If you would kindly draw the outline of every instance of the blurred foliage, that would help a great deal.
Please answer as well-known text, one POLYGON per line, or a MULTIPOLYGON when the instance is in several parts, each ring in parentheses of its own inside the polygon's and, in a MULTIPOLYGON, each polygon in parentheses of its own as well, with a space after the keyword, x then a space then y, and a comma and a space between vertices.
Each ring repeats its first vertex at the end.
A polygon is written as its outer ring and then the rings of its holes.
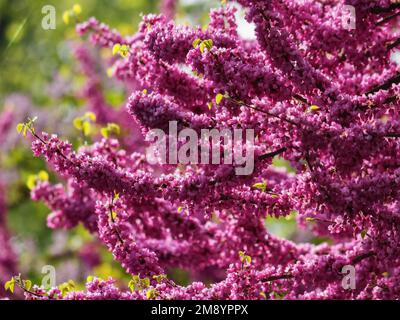
MULTIPOLYGON (((70 57, 65 49, 65 40, 77 38, 74 31, 74 22, 67 25, 63 22, 62 17, 63 12, 71 8, 77 1, 69 0, 62 1, 56 0, 36 0, 32 1, 22 0, 0 0, 0 66, 2 75, 0 79, 0 101, 4 99, 4 95, 11 92, 20 92, 29 94, 33 97, 33 101, 39 105, 46 103, 47 96, 42 94, 55 75, 65 64, 70 65, 70 57), (41 10, 44 5, 53 5, 56 10, 56 30, 44 30, 41 23, 44 16, 41 10)), ((140 13, 157 12, 157 0, 82 0, 78 2, 83 10, 80 17, 83 21, 92 16, 118 30, 124 35, 133 33, 141 19, 140 13)))

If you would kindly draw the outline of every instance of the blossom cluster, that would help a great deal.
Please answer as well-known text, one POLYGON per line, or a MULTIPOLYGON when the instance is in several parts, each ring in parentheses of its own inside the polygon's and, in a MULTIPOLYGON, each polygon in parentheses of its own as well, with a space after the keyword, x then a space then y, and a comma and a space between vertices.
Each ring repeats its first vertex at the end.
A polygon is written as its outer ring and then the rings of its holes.
MULTIPOLYGON (((397 65, 389 58, 399 41, 395 13, 399 6, 387 0, 347 1, 237 0, 247 20, 255 26, 256 40, 242 39, 238 33, 236 19, 237 4, 228 3, 210 12, 210 22, 207 28, 177 25, 172 19, 173 14, 144 16, 136 34, 125 38, 93 18, 77 26, 77 31, 94 45, 111 49, 116 45, 127 45, 128 51, 111 60, 113 77, 122 83, 131 94, 122 110, 116 111, 107 107, 101 94, 92 61, 84 46, 76 52, 89 81, 85 93, 89 107, 102 122, 117 122, 125 131, 120 138, 108 137, 74 150, 72 145, 55 135, 34 132, 33 154, 45 158, 51 168, 68 181, 66 185, 39 182, 32 191, 32 198, 45 202, 52 211, 47 221, 51 228, 71 228, 81 223, 102 242, 136 282, 131 289, 118 288, 113 280, 89 279, 86 291, 63 293, 56 288, 47 292, 35 286, 26 297, 34 299, 394 299, 400 299, 400 144, 399 98, 400 80, 397 65), (249 176, 236 176, 232 165, 150 165, 145 159, 141 134, 153 129, 168 127, 168 121, 177 121, 182 128, 252 128, 256 135, 254 173, 249 176), (315 234, 332 240, 324 244, 296 243, 271 235, 264 224, 265 217, 290 217, 295 211, 299 226, 310 228, 315 234), (196 274, 199 281, 184 287, 163 276, 172 268, 182 268, 196 274), (356 10, 357 28, 346 31, 341 24, 345 5, 352 5, 356 10), (342 268, 347 265, 354 266, 356 274, 356 288, 344 288, 342 268), (285 158, 295 170, 295 175, 271 164, 274 156, 285 158), (138 285, 138 275, 144 278, 145 285, 138 285)), ((165 6, 173 6, 172 1, 165 1, 165 6)))

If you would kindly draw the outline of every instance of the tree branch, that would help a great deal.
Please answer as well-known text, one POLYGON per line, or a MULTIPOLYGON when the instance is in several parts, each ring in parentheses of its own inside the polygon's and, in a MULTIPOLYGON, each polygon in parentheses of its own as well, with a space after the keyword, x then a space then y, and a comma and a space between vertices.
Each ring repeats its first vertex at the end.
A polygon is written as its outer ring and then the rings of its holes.
POLYGON ((261 155, 261 156, 257 159, 262 160, 269 158, 275 157, 275 156, 280 154, 286 151, 287 149, 288 148, 285 147, 281 148, 275 151, 261 155))
POLYGON ((370 12, 376 14, 385 13, 390 12, 398 8, 400 8, 400 4, 398 1, 397 3, 393 3, 391 4, 387 7, 375 7, 370 9, 370 12))
POLYGON ((386 90, 390 89, 393 84, 397 84, 400 83, 400 73, 398 73, 398 74, 391 78, 387 80, 381 85, 376 86, 371 89, 367 92, 364 94, 367 95, 372 94, 377 92, 381 90, 386 90))

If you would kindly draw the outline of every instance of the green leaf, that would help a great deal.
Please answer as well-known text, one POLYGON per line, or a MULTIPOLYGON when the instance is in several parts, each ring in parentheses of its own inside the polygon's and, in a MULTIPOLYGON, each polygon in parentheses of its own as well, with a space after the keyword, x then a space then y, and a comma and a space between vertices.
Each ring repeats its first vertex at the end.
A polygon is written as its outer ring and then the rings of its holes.
POLYGON ((111 215, 112 220, 114 220, 115 221, 117 217, 117 214, 114 210, 113 212, 112 210, 111 215))
POLYGON ((47 172, 43 170, 41 170, 38 174, 38 178, 43 181, 47 181, 49 180, 49 176, 47 172))
POLYGON ((109 132, 108 128, 104 127, 105 128, 101 128, 100 133, 101 131, 101 135, 105 138, 109 138, 109 132))
POLYGON ((64 11, 62 17, 63 20, 66 25, 68 25, 70 20, 69 17, 70 19, 70 11, 64 11))
POLYGON ((201 41, 201 39, 197 38, 193 41, 192 46, 193 44, 193 48, 197 48, 197 47, 201 41))
POLYGON ((69 280, 67 283, 69 288, 72 289, 76 287, 76 286, 73 280, 69 280))
POLYGON ((79 15, 82 11, 82 9, 80 5, 78 4, 74 4, 72 8, 72 12, 73 11, 75 15, 79 15))
POLYGON ((16 127, 18 133, 19 135, 22 131, 25 125, 24 123, 18 123, 16 127))
POLYGON ((131 291, 132 292, 136 291, 135 290, 135 284, 133 280, 130 280, 128 284, 128 287, 131 291))
POLYGON ((208 50, 212 50, 211 49, 213 45, 213 43, 212 39, 206 39, 208 40, 204 40, 203 42, 208 50))
POLYGON ((32 286, 32 282, 29 280, 25 280, 23 281, 24 287, 25 289, 29 291, 30 290, 32 286))
POLYGON ((84 116, 86 118, 92 121, 92 122, 96 122, 96 115, 92 112, 86 112, 84 116))
POLYGON ((82 131, 85 136, 89 136, 91 132, 91 126, 90 122, 86 121, 84 123, 83 121, 82 131))
POLYGON ((313 112, 318 111, 320 108, 316 105, 311 105, 309 108, 310 111, 313 112))
POLYGON ((367 231, 366 230, 362 230, 360 236, 361 234, 361 238, 364 239, 367 234, 367 231))
POLYGON ((218 106, 220 104, 224 96, 220 93, 219 92, 216 96, 215 100, 218 106))
POLYGON ((129 52, 129 47, 126 45, 122 45, 119 50, 120 56, 124 58, 128 56, 129 52))
POLYGON ((107 128, 108 126, 109 131, 114 134, 119 135, 120 133, 120 126, 118 124, 112 123, 108 123, 107 128))
POLYGON ((28 189, 31 190, 35 187, 37 180, 37 176, 35 175, 29 175, 27 181, 26 186, 27 184, 28 189))
POLYGON ((154 299, 156 296, 156 290, 154 289, 149 289, 146 293, 146 298, 149 299, 154 299))
POLYGON ((150 280, 149 278, 146 278, 142 279, 142 287, 144 288, 148 288, 150 285, 150 280))
POLYGON ((265 182, 260 182, 253 184, 253 188, 255 188, 261 190, 263 192, 265 192, 267 187, 267 183, 264 181, 265 182))
POLYGON ((153 275, 153 279, 154 279, 158 282, 156 283, 160 283, 164 278, 165 280, 166 276, 165 274, 161 274, 159 275, 153 275))
POLYGON ((4 286, 6 291, 8 290, 12 293, 14 293, 15 282, 16 282, 15 278, 13 277, 12 276, 11 280, 7 281, 4 286))
POLYGON ((79 117, 78 117, 74 119, 73 122, 74 127, 78 130, 82 130, 83 122, 83 120, 79 117))
POLYGON ((117 43, 117 44, 114 45, 112 49, 112 51, 113 55, 117 54, 119 51, 121 47, 121 45, 117 43))
POLYGON ((274 291, 273 293, 275 298, 275 299, 280 300, 282 300, 286 295, 285 293, 281 292, 274 291))
POLYGON ((206 46, 204 42, 201 42, 199 48, 200 46, 200 52, 203 53, 204 53, 205 48, 206 46))

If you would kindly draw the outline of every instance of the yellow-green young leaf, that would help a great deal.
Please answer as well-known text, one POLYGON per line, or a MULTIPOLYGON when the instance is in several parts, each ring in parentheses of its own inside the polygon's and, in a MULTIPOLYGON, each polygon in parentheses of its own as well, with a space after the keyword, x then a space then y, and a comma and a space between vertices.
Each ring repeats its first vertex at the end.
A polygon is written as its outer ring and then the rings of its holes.
POLYGON ((76 285, 75 284, 73 280, 69 280, 68 283, 69 287, 71 288, 75 288, 76 285))
POLYGON ((136 290, 136 285, 135 281, 131 280, 130 280, 128 284, 128 287, 132 292, 136 290))
POLYGON ((260 296, 264 298, 265 299, 267 299, 267 297, 265 293, 266 292, 260 292, 260 296))
POLYGON ((182 212, 184 208, 181 206, 180 205, 177 209, 178 214, 179 213, 183 213, 182 212))
POLYGON ((26 124, 23 128, 23 136, 26 137, 27 135, 28 127, 26 124))
POLYGON ((244 262, 247 262, 249 265, 252 261, 252 258, 250 256, 246 255, 244 258, 244 262))
POLYGON ((164 278, 165 280, 166 276, 165 274, 161 274, 159 275, 154 275, 153 278, 154 279, 158 282, 156 283, 160 283, 164 278))
POLYGON ((86 280, 86 282, 92 282, 94 279, 94 277, 90 275, 89 275, 86 280))
POLYGON ((113 55, 117 54, 119 51, 121 47, 121 45, 119 44, 115 44, 113 47, 112 51, 113 55))
POLYGON ((146 278, 142 279, 142 284, 143 288, 148 288, 150 285, 150 280, 149 278, 146 278))
POLYGON ((119 192, 118 194, 115 190, 114 193, 114 201, 117 201, 120 197, 119 192))
POLYGON ((209 110, 211 110, 213 106, 213 103, 212 102, 208 102, 207 105, 209 110))
POLYGON ((220 104, 224 96, 220 93, 219 92, 216 96, 215 100, 218 106, 220 104))
POLYGON ((280 300, 282 300, 286 295, 285 293, 281 292, 280 293, 276 291, 273 292, 275 299, 280 300))
POLYGON ((80 5, 78 4, 74 4, 72 9, 75 14, 75 15, 79 15, 82 11, 82 9, 80 5))
POLYGON ((59 285, 58 288, 61 292, 61 293, 63 296, 70 291, 69 288, 69 287, 68 283, 63 283, 59 285))
POLYGON ((35 175, 29 175, 27 181, 26 186, 27 184, 28 189, 31 190, 35 187, 37 179, 37 176, 35 175))
POLYGON ((114 123, 109 123, 107 126, 110 132, 115 134, 118 135, 120 134, 120 126, 114 123))
POLYGON ((311 217, 307 217, 305 220, 305 221, 309 222, 313 222, 317 219, 311 217))
POLYGON ((65 24, 68 25, 70 20, 70 11, 65 11, 62 16, 62 18, 65 24))
POLYGON ((25 280, 23 281, 24 287, 25 289, 29 291, 30 290, 32 286, 32 282, 29 280, 25 280))
POLYGON ((91 126, 90 122, 86 121, 84 123, 83 121, 82 130, 82 131, 85 136, 89 136, 91 132, 91 126))
POLYGON ((25 125, 24 123, 18 123, 16 128, 19 135, 21 133, 25 125))
POLYGON ((41 170, 38 174, 38 178, 43 181, 47 181, 49 180, 49 176, 47 172, 43 170, 41 170))
POLYGON ((387 272, 383 272, 382 275, 383 277, 387 278, 389 275, 389 273, 387 272))
POLYGON ((96 122, 96 115, 92 112, 86 112, 84 116, 87 119, 91 120, 92 122, 96 122))
POLYGON ((309 108, 310 111, 313 112, 318 111, 320 108, 316 105, 311 105, 309 108))
POLYGON ((74 119, 73 122, 74 127, 78 130, 82 130, 83 122, 81 118, 79 117, 78 117, 74 119))
POLYGON ((204 52, 206 45, 204 42, 205 41, 201 42, 199 48, 200 48, 200 52, 203 53, 204 53, 204 52))
POLYGON ((149 299, 154 299, 156 296, 156 290, 154 289, 149 289, 146 293, 146 298, 149 299))
POLYGON ((117 214, 114 210, 113 212, 112 210, 111 215, 112 220, 115 220, 117 218, 117 214))
POLYGON ((197 47, 201 41, 201 39, 197 38, 193 41, 192 46, 193 44, 193 48, 197 48, 197 47))
POLYGON ((148 93, 148 90, 146 89, 145 89, 141 92, 145 95, 149 94, 148 93))
POLYGON ((122 57, 124 58, 128 56, 129 52, 129 47, 126 45, 122 45, 119 50, 119 52, 121 56, 122 57))
POLYGON ((109 132, 108 128, 104 127, 100 130, 102 136, 105 138, 109 138, 109 132))
POLYGON ((360 236, 361 234, 361 238, 364 239, 367 234, 367 231, 366 230, 362 230, 360 236))
POLYGON ((14 292, 15 280, 13 276, 11 279, 12 280, 10 280, 6 282, 4 288, 5 286, 5 290, 8 290, 12 292, 13 294, 14 292))
POLYGON ((208 39, 203 41, 208 50, 210 50, 212 48, 213 44, 213 43, 212 39, 208 39))
POLYGON ((253 186, 253 188, 255 188, 261 190, 263 192, 265 192, 267 187, 267 183, 265 182, 257 182, 259 183, 255 183, 253 186))
POLYGON ((139 275, 136 275, 132 276, 132 281, 137 284, 138 283, 140 282, 140 278, 139 275))

